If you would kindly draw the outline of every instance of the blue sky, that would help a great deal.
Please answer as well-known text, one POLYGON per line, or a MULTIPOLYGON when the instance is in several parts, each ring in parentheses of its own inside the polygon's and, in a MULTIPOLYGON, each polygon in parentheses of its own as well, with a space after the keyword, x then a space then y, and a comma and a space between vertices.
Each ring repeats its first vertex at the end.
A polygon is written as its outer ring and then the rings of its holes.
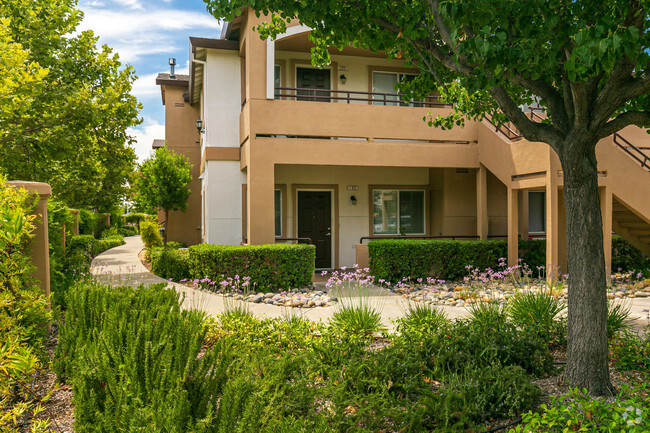
POLYGON ((201 0, 80 0, 78 6, 84 13, 84 19, 78 30, 93 30, 99 38, 99 43, 109 45, 119 54, 122 62, 134 66, 138 79, 134 84, 133 93, 144 106, 140 113, 144 123, 128 132, 138 140, 134 147, 140 161, 149 155, 153 138, 164 138, 164 108, 161 101, 160 89, 155 83, 155 78, 158 72, 169 72, 168 58, 173 57, 177 59, 177 73, 188 73, 189 36, 219 38, 221 23, 205 11, 205 3, 201 0))

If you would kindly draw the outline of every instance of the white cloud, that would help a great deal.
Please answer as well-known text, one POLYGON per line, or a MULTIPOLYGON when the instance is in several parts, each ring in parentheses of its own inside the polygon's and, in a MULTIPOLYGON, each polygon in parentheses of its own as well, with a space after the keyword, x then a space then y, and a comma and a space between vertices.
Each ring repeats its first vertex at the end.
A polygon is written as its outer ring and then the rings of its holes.
POLYGON ((165 129, 164 124, 161 124, 151 118, 145 117, 143 123, 136 128, 128 128, 127 133, 135 137, 136 141, 134 145, 137 157, 140 162, 147 158, 151 154, 153 139, 165 139, 165 129))
POLYGON ((117 3, 130 9, 138 10, 142 10, 144 8, 139 0, 113 0, 117 3))
POLYGON ((121 3, 129 4, 130 10, 112 10, 93 7, 84 8, 84 18, 77 30, 92 30, 99 36, 102 43, 106 43, 117 51, 123 61, 131 63, 143 55, 169 53, 181 49, 177 32, 187 30, 205 35, 206 31, 214 37, 218 37, 219 21, 206 13, 173 9, 153 10, 133 9, 141 4, 136 0, 121 0, 121 3))

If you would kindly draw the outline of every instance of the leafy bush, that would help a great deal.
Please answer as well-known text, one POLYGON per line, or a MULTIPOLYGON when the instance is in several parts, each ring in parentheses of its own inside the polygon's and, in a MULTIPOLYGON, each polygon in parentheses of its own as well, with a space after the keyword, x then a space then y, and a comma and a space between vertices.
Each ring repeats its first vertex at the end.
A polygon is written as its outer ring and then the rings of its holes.
POLYGON ((315 246, 302 244, 296 245, 279 244, 275 245, 254 245, 236 246, 203 244, 189 247, 190 265, 190 274, 192 278, 200 278, 207 277, 214 281, 219 282, 229 277, 233 278, 238 275, 250 277, 250 284, 253 290, 288 288, 293 288, 310 284, 314 273, 315 246))
POLYGON ((650 328, 647 328, 645 333, 641 335, 633 332, 624 332, 617 334, 610 344, 613 362, 620 371, 627 371, 634 370, 650 374, 650 328))
MULTIPOLYGON (((507 257, 507 242, 494 240, 484 241, 426 240, 416 240, 400 239, 372 241, 369 244, 369 253, 371 273, 377 278, 392 282, 396 282, 404 278, 422 278, 431 277, 448 280, 452 280, 468 275, 467 265, 481 269, 491 268, 497 270, 499 263, 499 258, 507 257)), ((545 248, 540 241, 523 240, 518 243, 525 262, 532 269, 545 263, 545 248)))
POLYGON ((93 235, 97 232, 99 221, 99 216, 94 212, 89 211, 84 209, 80 209, 79 216, 79 235, 93 235))
POLYGON ((118 234, 124 237, 125 237, 137 235, 138 233, 137 229, 135 227, 127 226, 123 226, 118 229, 118 234))
POLYGON ((151 271, 162 278, 171 279, 178 281, 182 279, 186 279, 190 277, 190 268, 189 251, 186 249, 178 250, 168 247, 157 247, 152 249, 150 256, 151 260, 151 271))
POLYGON ((230 362, 229 350, 219 342, 206 352, 202 350, 206 332, 203 313, 181 309, 179 294, 160 285, 135 289, 126 287, 113 288, 95 283, 82 283, 73 287, 68 294, 68 312, 60 333, 55 369, 59 377, 71 383, 74 389, 75 431, 84 432, 157 431, 214 431, 220 396, 227 379, 226 370, 230 362))
POLYGON ((149 250, 154 247, 161 246, 163 242, 159 229, 159 225, 154 221, 150 219, 147 219, 140 221, 139 226, 140 231, 142 240, 144 243, 146 248, 149 250))
POLYGON ((508 433, 525 432, 553 432, 562 433, 570 431, 603 432, 647 433, 650 422, 650 400, 641 393, 632 392, 628 389, 624 391, 622 395, 612 402, 607 399, 594 399, 585 392, 575 389, 564 396, 554 397, 551 405, 541 404, 541 412, 537 413, 530 412, 523 415, 523 423, 514 429, 510 429, 508 433))
POLYGON ((33 236, 34 224, 33 208, 34 202, 32 194, 23 189, 8 187, 4 177, 0 175, 0 376, 0 431, 18 431, 18 423, 22 423, 22 428, 32 431, 46 431, 47 423, 37 421, 32 417, 42 410, 33 398, 36 391, 32 379, 35 373, 42 368, 42 340, 48 328, 44 325, 52 322, 52 315, 48 308, 48 299, 31 275, 34 269, 29 256, 28 245, 33 236))
POLYGON ((611 271, 616 272, 620 269, 624 271, 645 271, 650 270, 650 258, 648 257, 635 247, 623 239, 617 236, 612 238, 612 248, 611 271))

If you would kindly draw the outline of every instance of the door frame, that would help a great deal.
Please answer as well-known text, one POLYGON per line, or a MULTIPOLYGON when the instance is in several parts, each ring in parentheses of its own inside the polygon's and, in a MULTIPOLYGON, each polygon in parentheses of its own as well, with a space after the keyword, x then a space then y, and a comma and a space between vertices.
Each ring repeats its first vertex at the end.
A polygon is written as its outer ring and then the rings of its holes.
MULTIPOLYGON (((329 66, 323 68, 319 68, 312 65, 311 60, 301 59, 292 59, 289 61, 290 65, 290 74, 289 81, 293 87, 297 87, 297 68, 299 67, 309 69, 330 69, 330 91, 334 91, 338 90, 338 78, 337 74, 338 70, 338 63, 333 61, 329 66)), ((338 102, 338 100, 334 100, 331 102, 338 102)), ((337 96, 336 94, 332 96, 337 96)))
POLYGON ((336 184, 292 184, 292 215, 293 219, 292 230, 297 238, 298 232, 298 191, 327 191, 332 192, 331 197, 332 227, 332 246, 332 265, 331 269, 337 269, 339 265, 339 211, 338 207, 339 199, 339 186, 336 184))

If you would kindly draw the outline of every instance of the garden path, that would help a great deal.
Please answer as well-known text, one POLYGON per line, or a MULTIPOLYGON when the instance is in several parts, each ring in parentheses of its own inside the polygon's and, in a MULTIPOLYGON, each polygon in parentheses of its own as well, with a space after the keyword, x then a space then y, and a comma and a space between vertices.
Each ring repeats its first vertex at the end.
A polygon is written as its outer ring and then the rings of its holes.
MULTIPOLYGON (((138 254, 144 247, 139 235, 125 238, 126 244, 109 250, 96 257, 92 263, 91 272, 99 281, 113 285, 126 285, 134 287, 144 284, 164 283, 185 295, 183 307, 188 308, 197 308, 209 314, 216 316, 223 312, 226 307, 223 299, 233 301, 220 295, 197 290, 177 283, 172 283, 155 275, 148 271, 138 258, 138 254)), ((398 296, 382 295, 382 290, 377 287, 370 296, 364 297, 368 303, 381 310, 383 325, 389 328, 394 328, 393 320, 404 315, 407 307, 407 301, 398 296)), ((289 310, 294 313, 299 311, 307 318, 311 320, 326 320, 331 317, 336 310, 337 306, 321 307, 300 310, 263 304, 245 303, 250 310, 255 316, 276 317, 282 317, 289 310)), ((646 298, 636 298, 632 300, 631 309, 632 317, 637 319, 636 324, 639 328, 647 323, 647 310, 650 310, 650 297, 646 298)), ((442 307, 450 318, 462 317, 467 315, 467 310, 463 307, 456 307, 446 306, 442 307)), ((341 298, 346 299, 345 295, 341 298)))

